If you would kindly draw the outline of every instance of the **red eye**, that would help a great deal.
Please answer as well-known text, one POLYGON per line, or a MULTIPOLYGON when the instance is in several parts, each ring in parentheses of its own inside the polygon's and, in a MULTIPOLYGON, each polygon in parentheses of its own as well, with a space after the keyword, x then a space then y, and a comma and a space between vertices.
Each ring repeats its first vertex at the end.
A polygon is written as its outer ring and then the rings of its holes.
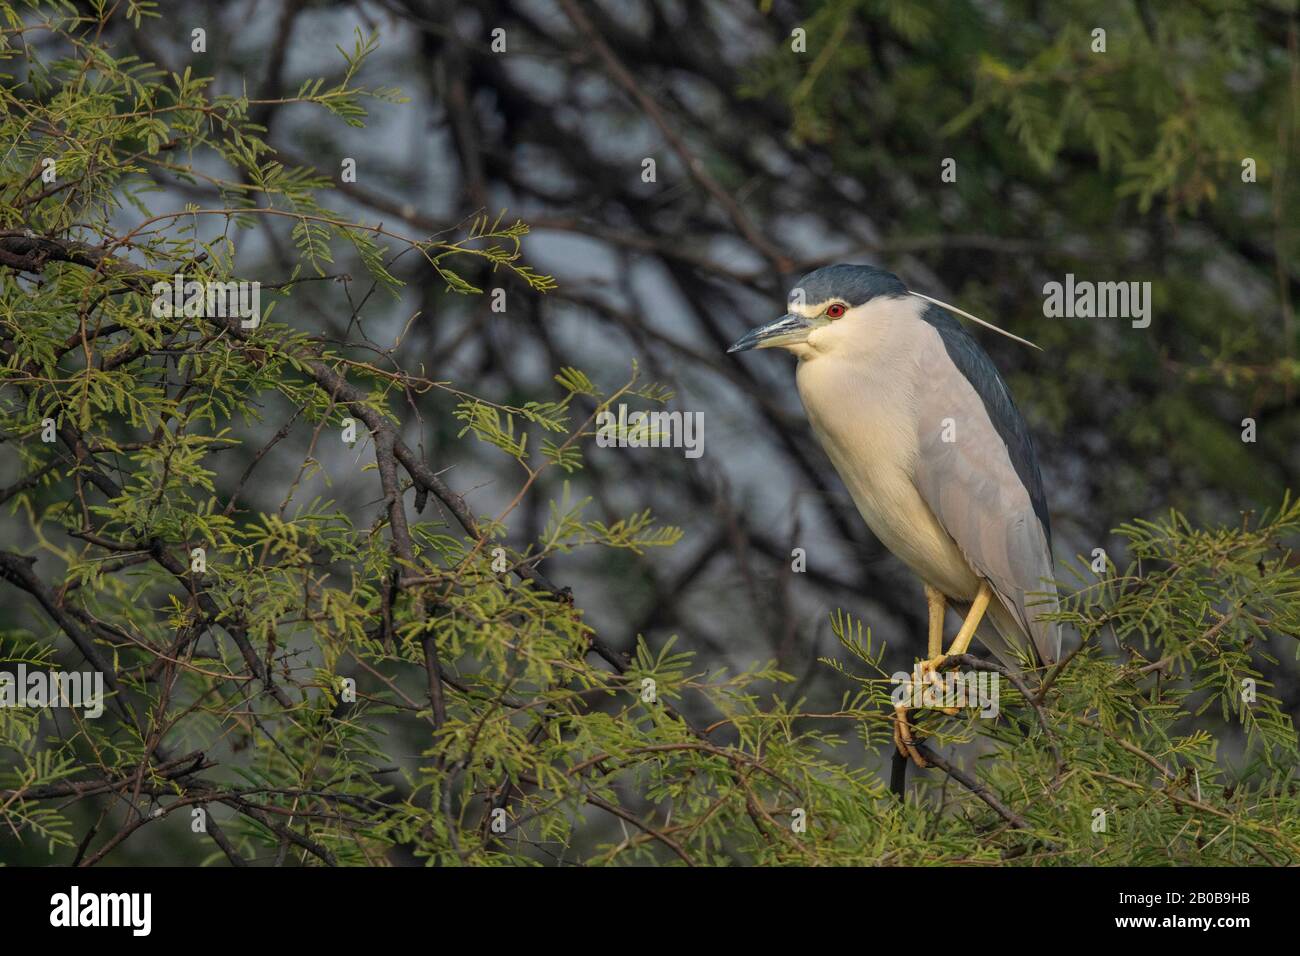
POLYGON ((846 307, 842 304, 836 303, 831 305, 826 309, 825 314, 829 317, 833 319, 841 317, 846 313, 846 307))

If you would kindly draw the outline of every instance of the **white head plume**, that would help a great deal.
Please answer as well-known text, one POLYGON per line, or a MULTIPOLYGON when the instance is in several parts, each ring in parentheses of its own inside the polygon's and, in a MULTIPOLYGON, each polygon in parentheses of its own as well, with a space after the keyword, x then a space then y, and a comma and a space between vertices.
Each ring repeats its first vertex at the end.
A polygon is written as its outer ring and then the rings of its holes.
POLYGON ((909 290, 909 294, 920 298, 973 321, 978 324, 1020 343, 1042 351, 1041 347, 1030 341, 1000 328, 965 311, 921 293, 909 290))

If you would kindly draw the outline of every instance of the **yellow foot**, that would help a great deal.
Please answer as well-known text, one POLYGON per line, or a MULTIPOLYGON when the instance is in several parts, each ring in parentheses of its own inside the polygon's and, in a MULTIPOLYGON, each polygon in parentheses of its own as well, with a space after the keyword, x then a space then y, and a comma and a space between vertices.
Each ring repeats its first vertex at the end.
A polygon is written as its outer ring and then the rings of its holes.
POLYGON ((909 710, 906 706, 900 705, 895 707, 893 734, 895 746, 900 754, 909 758, 921 769, 926 769, 928 764, 918 751, 908 718, 909 710))
MULTIPOLYGON (((948 656, 966 653, 976 630, 987 608, 993 592, 987 581, 982 581, 964 622, 947 654, 942 651, 943 620, 947 600, 944 593, 928 584, 924 585, 929 617, 927 659, 918 661, 913 673, 913 688, 909 688, 909 698, 914 687, 920 687, 923 692, 932 685, 936 691, 943 691, 942 679, 938 669, 948 656)), ((929 764, 919 753, 909 720, 909 707, 900 704, 895 707, 893 733, 895 745, 899 753, 910 758, 920 768, 926 768, 929 764)), ((949 715, 958 714, 958 707, 941 707, 942 712, 949 715)))
MULTIPOLYGON (((938 667, 951 655, 941 654, 928 659, 917 662, 914 673, 917 683, 924 689, 929 686, 933 686, 937 695, 941 695, 943 690, 942 678, 938 667)), ((955 707, 942 707, 937 709, 948 715, 956 715, 959 709, 955 707)))

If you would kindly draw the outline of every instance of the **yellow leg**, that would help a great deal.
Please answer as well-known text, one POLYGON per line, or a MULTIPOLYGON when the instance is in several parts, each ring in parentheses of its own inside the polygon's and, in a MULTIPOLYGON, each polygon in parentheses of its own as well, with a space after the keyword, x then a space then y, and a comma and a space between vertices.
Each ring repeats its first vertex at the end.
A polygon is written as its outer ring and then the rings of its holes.
MULTIPOLYGON (((930 657, 920 663, 921 671, 933 671, 946 657, 966 653, 975 633, 985 614, 992 595, 992 590, 987 582, 981 581, 979 589, 971 604, 969 611, 958 633, 954 639, 947 653, 942 652, 941 638, 936 642, 936 636, 933 603, 931 607, 930 636, 928 650, 930 657)), ((927 600, 930 600, 930 591, 927 585, 927 600)), ((940 636, 942 624, 940 620, 940 636)), ((939 600, 944 600, 941 594, 939 600)))
POLYGON ((981 582, 980 588, 972 604, 969 612, 962 626, 949 649, 949 656, 966 653, 975 633, 985 614, 992 595, 991 589, 987 582, 981 582))
POLYGON ((925 583, 924 588, 928 607, 929 623, 928 646, 928 657, 934 658, 942 656, 942 645, 943 627, 946 610, 946 597, 942 592, 925 583))

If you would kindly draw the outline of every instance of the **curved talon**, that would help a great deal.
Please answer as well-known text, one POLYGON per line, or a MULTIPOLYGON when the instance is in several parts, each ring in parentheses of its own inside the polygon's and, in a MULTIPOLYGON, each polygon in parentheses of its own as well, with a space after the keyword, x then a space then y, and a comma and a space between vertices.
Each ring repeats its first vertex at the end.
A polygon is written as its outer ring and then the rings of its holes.
POLYGON ((926 769, 929 765, 917 750, 908 719, 909 708, 900 704, 895 709, 893 734, 895 745, 899 753, 909 757, 919 769, 926 769))

